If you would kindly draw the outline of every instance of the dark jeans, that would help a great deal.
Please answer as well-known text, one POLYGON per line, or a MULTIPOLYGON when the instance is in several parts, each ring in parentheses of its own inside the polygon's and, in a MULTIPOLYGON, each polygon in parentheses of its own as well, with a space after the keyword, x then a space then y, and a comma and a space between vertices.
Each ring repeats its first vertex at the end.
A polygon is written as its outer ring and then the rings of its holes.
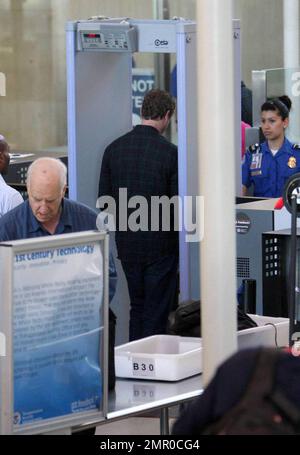
POLYGON ((166 256, 150 263, 135 263, 122 261, 122 265, 126 276, 131 304, 130 314, 129 337, 130 341, 153 335, 166 333, 166 328, 170 309, 174 302, 177 284, 178 254, 166 256))

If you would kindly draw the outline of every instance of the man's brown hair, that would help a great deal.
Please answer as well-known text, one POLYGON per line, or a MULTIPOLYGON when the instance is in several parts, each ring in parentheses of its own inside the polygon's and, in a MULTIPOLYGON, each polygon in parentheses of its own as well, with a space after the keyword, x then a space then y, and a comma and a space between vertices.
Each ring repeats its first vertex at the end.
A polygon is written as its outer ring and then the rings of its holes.
POLYGON ((142 117, 147 120, 156 120, 160 119, 164 117, 169 110, 171 118, 175 110, 175 102, 169 93, 165 91, 157 89, 153 89, 146 94, 144 98, 141 111, 142 117))

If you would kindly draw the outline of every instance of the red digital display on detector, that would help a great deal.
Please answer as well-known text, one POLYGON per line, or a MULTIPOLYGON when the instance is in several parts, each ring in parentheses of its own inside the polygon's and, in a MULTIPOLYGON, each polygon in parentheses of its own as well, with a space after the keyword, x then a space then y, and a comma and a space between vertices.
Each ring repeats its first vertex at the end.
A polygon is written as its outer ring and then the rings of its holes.
POLYGON ((83 35, 85 36, 83 37, 88 38, 100 38, 100 34, 92 33, 87 33, 83 35))

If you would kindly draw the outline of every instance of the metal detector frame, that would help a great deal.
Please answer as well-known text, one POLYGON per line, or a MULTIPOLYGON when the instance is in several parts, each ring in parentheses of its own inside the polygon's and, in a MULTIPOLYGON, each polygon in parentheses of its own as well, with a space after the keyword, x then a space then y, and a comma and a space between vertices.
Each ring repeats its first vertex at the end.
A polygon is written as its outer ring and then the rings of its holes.
MULTIPOLYGON (((80 51, 77 46, 78 40, 77 34, 85 29, 90 30, 102 24, 127 23, 136 30, 137 41, 136 46, 137 52, 152 53, 175 53, 177 62, 177 89, 179 188, 179 196, 196 196, 198 191, 197 111, 196 36, 196 22, 182 19, 170 20, 138 20, 127 18, 96 19, 91 20, 68 22, 66 28, 68 111, 68 140, 69 192, 70 198, 80 201, 92 207, 96 206, 102 156, 107 145, 132 128, 132 53, 127 51, 112 51, 97 49, 80 51)), ((182 301, 192 298, 199 298, 200 289, 199 278, 199 260, 198 243, 186 243, 186 232, 184 227, 179 235, 180 241, 180 297, 182 301)), ((241 187, 240 144, 241 95, 240 58, 240 25, 238 20, 233 20, 233 32, 235 64, 234 70, 236 171, 236 186, 238 194, 241 187)), ((118 290, 122 294, 122 311, 128 312, 124 300, 127 290, 125 280, 118 290)), ((220 143, 220 153, 227 153, 222 149, 220 143)))

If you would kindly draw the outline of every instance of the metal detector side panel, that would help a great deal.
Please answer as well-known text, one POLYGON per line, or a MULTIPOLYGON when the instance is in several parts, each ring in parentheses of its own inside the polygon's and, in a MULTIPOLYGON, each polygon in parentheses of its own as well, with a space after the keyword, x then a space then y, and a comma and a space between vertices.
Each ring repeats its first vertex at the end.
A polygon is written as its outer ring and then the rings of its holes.
POLYGON ((132 125, 132 100, 131 77, 132 55, 127 53, 93 52, 75 52, 75 33, 67 30, 68 63, 67 67, 68 77, 68 139, 69 147, 68 151, 69 169, 69 197, 84 203, 91 207, 96 208, 99 181, 102 158, 105 149, 114 139, 130 130, 132 125))
MULTIPOLYGON (((197 204, 194 196, 202 196, 198 194, 199 182, 199 170, 201 165, 198 161, 197 142, 197 131, 198 123, 197 106, 195 101, 197 94, 196 47, 196 25, 189 24, 184 28, 178 23, 177 44, 177 82, 178 104, 178 139, 179 183, 179 193, 182 199, 186 195, 193 196, 193 219, 198 221, 196 229, 192 235, 188 234, 186 227, 183 222, 183 228, 180 234, 180 297, 181 301, 192 299, 196 300, 200 298, 200 271, 199 242, 204 234, 203 230, 204 216, 203 210, 205 201, 199 199, 197 204)), ((241 185, 240 148, 241 139, 240 132, 241 99, 240 80, 240 24, 238 20, 233 20, 233 28, 235 77, 234 82, 235 104, 235 126, 236 185, 237 193, 241 185)), ((184 207, 188 208, 185 202, 184 207)), ((199 109, 201 110, 201 103, 199 109)))
POLYGON ((236 195, 242 194, 241 162, 240 158, 241 142, 241 130, 240 126, 241 118, 241 91, 240 87, 241 75, 241 61, 240 56, 241 52, 240 45, 241 47, 240 33, 241 35, 240 26, 240 20, 233 20, 233 25, 234 67, 234 96, 235 104, 234 108, 235 122, 235 135, 234 133, 235 141, 235 181, 236 195))
POLYGON ((199 167, 198 163, 197 142, 197 103, 195 103, 197 96, 196 48, 196 29, 192 32, 187 33, 180 31, 177 35, 177 82, 178 104, 177 108, 178 112, 178 170, 179 192, 182 203, 182 210, 179 214, 181 220, 182 228, 179 234, 180 242, 179 251, 180 255, 179 259, 180 263, 180 300, 183 301, 193 298, 199 298, 199 275, 197 276, 199 269, 199 244, 195 235, 189 232, 189 227, 185 222, 184 212, 187 208, 187 199, 183 200, 185 196, 192 196, 194 200, 198 193, 198 171, 199 167), (196 273, 190 273, 194 266, 196 266, 196 273))

